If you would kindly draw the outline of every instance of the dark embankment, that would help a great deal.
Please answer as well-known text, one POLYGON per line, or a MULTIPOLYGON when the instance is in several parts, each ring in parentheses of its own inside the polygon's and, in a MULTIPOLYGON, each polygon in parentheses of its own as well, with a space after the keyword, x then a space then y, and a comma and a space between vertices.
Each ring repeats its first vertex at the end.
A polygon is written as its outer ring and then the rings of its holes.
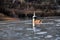
MULTIPOLYGON (((0 0, 0 14, 2 14, 5 16, 3 17, 14 18, 24 18, 28 17, 32 18, 34 12, 35 10, 36 16, 40 17, 44 17, 55 16, 60 16, 60 10, 57 9, 59 9, 58 5, 55 1, 51 0, 44 1, 40 0, 41 1, 37 0, 27 0, 29 1, 25 0, 20 1, 18 0, 13 1, 15 0, 7 0, 9 1, 5 0, 7 1, 0 0), (3 4, 3 5, 2 6, 2 4, 3 4)), ((1 17, 0 19, 1 21, 1 17)), ((0 15, 0 16, 1 16, 2 15, 0 15)))

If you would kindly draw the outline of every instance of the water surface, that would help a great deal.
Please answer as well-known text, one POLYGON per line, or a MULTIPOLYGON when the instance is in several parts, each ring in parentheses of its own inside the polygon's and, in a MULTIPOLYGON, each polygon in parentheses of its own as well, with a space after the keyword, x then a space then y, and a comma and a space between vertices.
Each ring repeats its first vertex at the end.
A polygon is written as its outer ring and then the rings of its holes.
POLYGON ((48 17, 50 18, 45 17, 44 19, 42 18, 39 19, 43 20, 43 23, 39 25, 36 25, 35 29, 36 27, 35 31, 36 30, 34 33, 32 26, 32 20, 30 19, 31 20, 27 19, 23 20, 9 21, 0 21, 0 40, 60 40, 60 18, 56 17, 48 17))

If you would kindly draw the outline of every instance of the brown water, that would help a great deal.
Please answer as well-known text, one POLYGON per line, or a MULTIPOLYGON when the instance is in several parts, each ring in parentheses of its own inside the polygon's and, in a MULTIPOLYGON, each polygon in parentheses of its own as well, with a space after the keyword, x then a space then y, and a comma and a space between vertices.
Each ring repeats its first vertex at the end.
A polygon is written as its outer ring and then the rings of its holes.
POLYGON ((36 31, 34 33, 32 26, 32 20, 28 20, 30 19, 26 20, 28 19, 23 20, 9 21, 0 21, 0 40, 60 40, 60 18, 54 17, 50 18, 52 17, 48 18, 47 17, 43 19, 41 17, 41 20, 43 20, 43 23, 39 25, 36 25, 36 30, 35 28, 36 31))

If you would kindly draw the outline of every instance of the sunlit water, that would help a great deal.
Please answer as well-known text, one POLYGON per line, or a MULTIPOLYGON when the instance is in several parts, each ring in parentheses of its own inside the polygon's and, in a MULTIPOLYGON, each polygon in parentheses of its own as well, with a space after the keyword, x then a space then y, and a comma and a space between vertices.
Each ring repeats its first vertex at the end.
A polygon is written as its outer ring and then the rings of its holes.
POLYGON ((0 40, 60 40, 60 20, 57 16, 57 19, 56 17, 48 18, 47 17, 43 19, 42 18, 40 19, 44 22, 42 24, 38 25, 36 25, 35 29, 36 27, 35 31, 36 30, 34 33, 32 25, 32 20, 25 20, 27 19, 23 20, 11 21, 0 21, 0 40))

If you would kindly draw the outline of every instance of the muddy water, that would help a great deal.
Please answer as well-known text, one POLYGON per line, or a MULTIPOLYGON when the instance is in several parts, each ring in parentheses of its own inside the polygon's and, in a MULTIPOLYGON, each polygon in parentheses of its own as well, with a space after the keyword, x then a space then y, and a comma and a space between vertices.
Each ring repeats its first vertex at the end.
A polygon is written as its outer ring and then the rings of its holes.
POLYGON ((0 40, 60 40, 60 19, 58 18, 53 18, 55 17, 51 18, 45 18, 40 20, 43 20, 43 23, 39 25, 36 25, 35 29, 36 27, 35 31, 36 29, 35 33, 32 28, 32 20, 27 19, 29 20, 24 19, 26 20, 22 20, 10 21, 0 21, 0 40))

